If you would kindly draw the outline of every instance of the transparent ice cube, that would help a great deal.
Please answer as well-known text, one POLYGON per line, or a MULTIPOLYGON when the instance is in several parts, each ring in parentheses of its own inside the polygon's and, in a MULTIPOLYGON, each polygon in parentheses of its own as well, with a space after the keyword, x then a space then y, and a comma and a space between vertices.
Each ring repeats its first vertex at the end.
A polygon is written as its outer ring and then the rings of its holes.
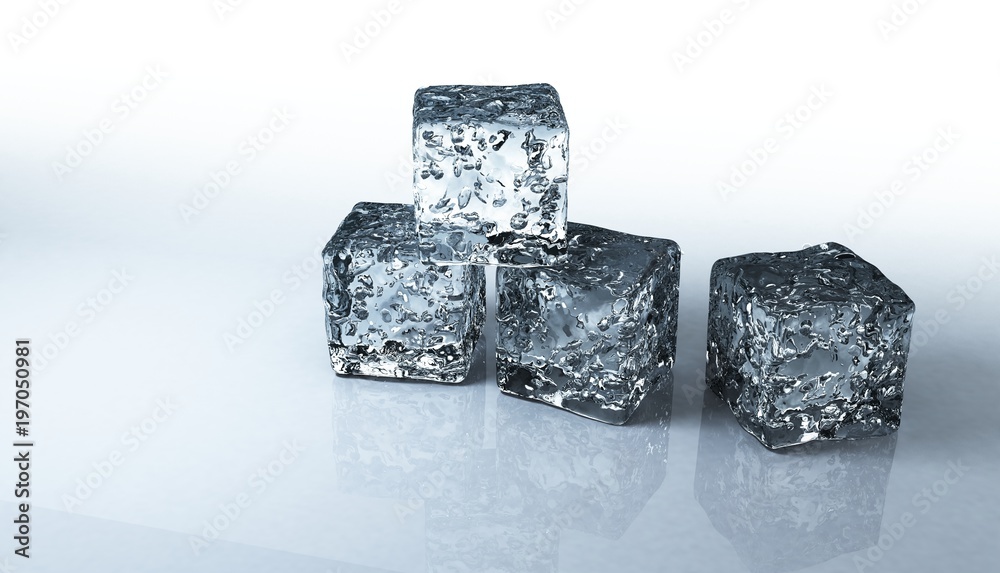
POLYGON ((664 376, 664 370, 672 367, 675 352, 680 252, 674 241, 636 236, 587 225, 569 223, 568 261, 553 268, 499 268, 497 273, 498 383, 503 392, 537 400, 607 423, 624 424, 650 389, 664 376))
POLYGON ((324 294, 327 316, 326 324, 332 365, 338 374, 418 379, 452 383, 460 382, 468 374, 474 347, 480 334, 485 314, 485 273, 480 266, 440 266, 423 263, 418 256, 413 209, 410 205, 362 202, 355 206, 324 249, 324 294))
POLYGON ((568 128, 557 92, 548 83, 510 86, 447 85, 422 88, 416 92, 413 111, 414 189, 421 258, 433 262, 537 266, 555 264, 565 252, 567 216, 568 128))
POLYGON ((854 439, 888 434, 898 429, 914 302, 876 268, 842 245, 827 243, 794 252, 749 254, 718 260, 712 268, 709 317, 707 385, 728 403, 741 425, 770 449, 817 440, 854 439))

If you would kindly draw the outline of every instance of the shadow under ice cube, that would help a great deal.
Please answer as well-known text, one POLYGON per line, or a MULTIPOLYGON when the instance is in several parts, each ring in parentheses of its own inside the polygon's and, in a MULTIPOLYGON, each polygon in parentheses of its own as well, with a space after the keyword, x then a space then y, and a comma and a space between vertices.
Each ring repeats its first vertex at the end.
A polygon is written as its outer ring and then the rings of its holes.
POLYGON ((553 268, 499 268, 497 272, 498 316, 497 377, 500 390, 509 394, 537 400, 607 423, 624 424, 651 388, 672 368, 675 353, 680 252, 674 241, 636 236, 582 224, 570 223, 568 261, 553 268))
POLYGON ((706 383, 727 403, 742 426, 768 448, 778 448, 818 440, 854 439, 888 434, 898 430, 914 302, 875 267, 840 244, 826 243, 796 252, 748 254, 716 261, 711 276, 706 383))
POLYGON ((410 205, 361 202, 356 204, 324 249, 324 295, 327 317, 326 324, 332 365, 337 374, 419 379, 452 383, 460 382, 468 374, 475 344, 480 334, 485 315, 485 276, 483 268, 471 266, 438 266, 421 262, 418 256, 413 209, 410 205))
POLYGON ((421 259, 439 263, 539 266, 555 264, 565 254, 567 217, 568 127, 556 90, 546 83, 510 86, 447 85, 422 88, 416 92, 413 111, 414 189, 421 259))

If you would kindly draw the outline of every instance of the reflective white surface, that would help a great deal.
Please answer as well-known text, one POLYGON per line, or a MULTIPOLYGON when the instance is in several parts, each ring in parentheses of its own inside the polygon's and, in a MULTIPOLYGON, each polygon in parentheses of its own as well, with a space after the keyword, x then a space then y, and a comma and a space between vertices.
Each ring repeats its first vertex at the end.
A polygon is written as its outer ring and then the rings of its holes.
MULTIPOLYGON (((696 291, 684 298, 680 354, 671 396, 666 385, 648 398, 633 421, 623 428, 597 423, 544 405, 501 395, 494 385, 492 327, 480 345, 470 381, 460 386, 335 377, 326 360, 318 274, 293 293, 245 344, 229 354, 220 335, 244 309, 227 294, 267 292, 275 276, 248 263, 150 258, 131 248, 75 248, 40 253, 35 289, 4 277, 3 289, 25 304, 5 307, 4 336, 27 332, 64 277, 88 275, 102 281, 105 252, 135 265, 135 283, 35 378, 34 571, 63 571, 84 557, 91 570, 544 571, 648 570, 672 563, 691 570, 850 571, 909 512, 914 522, 864 571, 931 570, 957 562, 982 569, 992 562, 997 458, 991 414, 997 391, 982 374, 997 358, 944 344, 919 352, 910 365, 902 430, 891 438, 769 452, 743 431, 715 398, 699 390, 703 336, 696 291), (114 450, 125 459, 100 481, 96 473, 114 450), (970 373, 964 381, 939 375, 942 362, 970 373), (135 425, 146 438, 133 452, 123 437, 135 425), (164 419, 146 434, 141 423, 155 414, 164 419), (176 407, 169 416, 157 411, 157 400, 176 407), (85 500, 80 482, 99 482, 85 500), (950 471, 950 463, 970 468, 960 477, 950 471), (238 495, 250 501, 235 516, 238 495)), ((60 305, 57 314, 71 317, 72 306, 60 305)), ((45 333, 35 336, 35 349, 44 348, 45 333)))
MULTIPOLYGON (((13 462, 0 462, 0 530, 11 571, 563 571, 989 571, 998 563, 1000 434, 997 430, 1000 300, 997 170, 1000 142, 998 5, 990 2, 925 3, 897 34, 884 41, 876 21, 891 16, 892 4, 850 0, 832 8, 790 0, 731 4, 737 20, 681 74, 670 57, 727 5, 671 4, 655 14, 642 2, 587 2, 553 28, 543 3, 410 3, 348 64, 340 49, 385 3, 247 2, 221 20, 210 2, 188 0, 153 7, 120 0, 68 4, 22 51, 0 53, 0 372, 10 373, 13 339, 29 336, 48 364, 32 373, 32 559, 13 557, 13 462), (683 250, 678 351, 672 391, 653 395, 627 427, 607 426, 497 392, 489 327, 472 378, 461 386, 337 378, 327 360, 317 253, 356 200, 408 202, 411 94, 420 84, 550 81, 562 96, 572 135, 569 195, 571 220, 677 241, 683 250), (746 252, 790 250, 829 239, 843 243, 878 266, 916 301, 916 325, 899 434, 887 439, 772 453, 759 446, 702 390, 709 269, 717 258, 746 252), (735 194, 720 195, 718 183, 771 136, 781 147, 735 194), (51 167, 107 116, 115 129, 62 181, 51 167), (789 139, 775 128, 819 83, 835 95, 789 139), (114 112, 116 101, 158 63, 170 74, 126 119, 114 112), (295 118, 251 159, 239 149, 285 106, 295 118), (181 210, 234 159, 241 167, 226 188, 186 219, 181 210), (949 127, 962 136, 916 179, 905 170, 949 127), (474 55, 457 50, 471 41, 468 22, 491 22, 474 55), (898 178, 907 186, 887 207, 877 199, 898 178), (851 230, 863 211, 879 213, 859 234, 851 230)), ((15 0, 0 8, 10 31, 39 8, 34 0, 15 0)), ((13 412, 8 401, 0 437, 13 438, 13 412)))

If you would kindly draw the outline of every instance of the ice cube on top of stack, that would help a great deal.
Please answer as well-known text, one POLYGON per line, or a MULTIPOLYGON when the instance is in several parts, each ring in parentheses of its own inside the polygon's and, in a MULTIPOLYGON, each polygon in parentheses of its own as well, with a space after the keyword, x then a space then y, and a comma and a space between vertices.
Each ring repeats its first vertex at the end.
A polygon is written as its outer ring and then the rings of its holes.
POLYGON ((853 439, 888 434, 898 429, 914 302, 874 266, 840 244, 828 243, 793 252, 747 254, 718 260, 712 268, 709 316, 707 385, 728 403, 742 427, 771 449, 817 440, 853 439))
POLYGON ((469 371, 473 350, 485 319, 485 275, 483 267, 432 265, 422 262, 418 256, 413 209, 411 205, 364 202, 357 204, 341 224, 323 251, 324 269, 324 294, 327 316, 326 324, 332 365, 336 373, 416 379, 455 383, 464 379, 469 371))
POLYGON ((546 83, 508 86, 445 85, 422 88, 415 93, 413 112, 414 189, 420 257, 426 262, 461 264, 492 264, 516 266, 545 266, 559 263, 566 255, 567 187, 569 155, 568 126, 556 90, 546 83))
POLYGON ((607 423, 624 424, 649 390, 664 377, 674 360, 676 336, 680 254, 677 244, 669 240, 636 236, 588 225, 569 223, 568 261, 551 268, 500 267, 497 272, 498 384, 503 392, 537 400, 607 423))

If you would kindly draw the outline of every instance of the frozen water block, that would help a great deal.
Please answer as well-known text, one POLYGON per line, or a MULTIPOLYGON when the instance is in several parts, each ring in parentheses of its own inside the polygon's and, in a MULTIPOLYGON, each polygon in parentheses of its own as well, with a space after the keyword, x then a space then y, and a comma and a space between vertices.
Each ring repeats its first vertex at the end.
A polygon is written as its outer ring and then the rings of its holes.
POLYGON ((495 264, 517 266, 540 266, 556 264, 565 253, 567 217, 568 127, 556 90, 548 84, 485 86, 455 85, 426 87, 416 91, 413 112, 414 192, 421 259, 431 262, 461 264, 495 264))
POLYGON ((817 440, 855 439, 888 434, 898 429, 914 302, 874 266, 840 244, 827 243, 795 252, 750 254, 717 260, 711 272, 706 384, 727 403, 742 426, 768 448, 779 448, 817 440))
POLYGON ((413 206, 364 202, 356 204, 324 249, 324 293, 329 350, 333 367, 338 374, 418 379, 452 383, 461 382, 469 372, 473 351, 485 318, 485 276, 483 268, 471 266, 438 266, 421 262, 418 256, 413 206))
POLYGON ((499 387, 505 393, 537 400, 607 423, 624 424, 650 389, 669 373, 675 356, 680 252, 674 241, 636 236, 582 224, 569 223, 568 261, 555 268, 499 268, 497 272, 497 318, 498 322, 497 373, 499 387))

